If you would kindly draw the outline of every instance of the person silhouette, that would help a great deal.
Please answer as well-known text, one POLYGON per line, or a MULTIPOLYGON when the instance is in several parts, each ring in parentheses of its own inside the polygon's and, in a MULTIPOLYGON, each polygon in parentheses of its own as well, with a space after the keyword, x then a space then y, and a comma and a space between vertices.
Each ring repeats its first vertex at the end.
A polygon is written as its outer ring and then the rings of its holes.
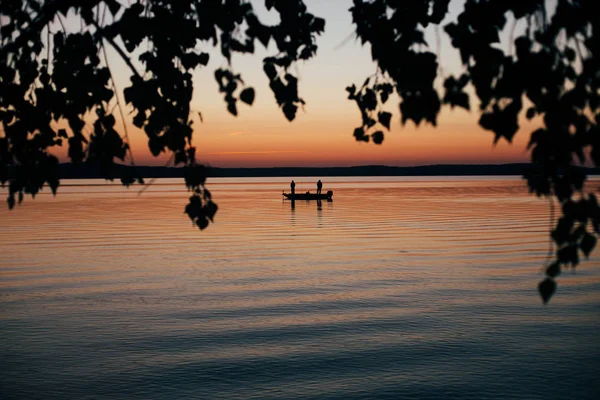
POLYGON ((322 184, 321 180, 320 179, 317 183, 317 194, 321 194, 322 184))
POLYGON ((296 186, 294 181, 292 180, 290 185, 291 189, 291 193, 292 195, 295 194, 295 186, 296 186))

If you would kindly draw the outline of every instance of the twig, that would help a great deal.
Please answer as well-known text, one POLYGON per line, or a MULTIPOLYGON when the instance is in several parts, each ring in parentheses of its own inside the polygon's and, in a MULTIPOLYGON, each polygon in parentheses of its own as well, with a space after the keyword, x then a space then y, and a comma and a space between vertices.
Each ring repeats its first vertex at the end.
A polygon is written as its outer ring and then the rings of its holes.
POLYGON ((48 70, 50 66, 50 53, 51 41, 50 30, 50 26, 48 23, 47 28, 47 54, 48 70))
POLYGON ((517 18, 514 18, 513 22, 512 27, 509 38, 509 54, 514 57, 515 56, 514 51, 514 34, 516 29, 517 21, 518 23, 517 18))
POLYGON ((135 166, 134 158, 130 143, 127 126, 126 127, 125 117, 123 111, 122 106, 119 99, 119 92, 116 85, 109 63, 105 47, 102 41, 102 49, 106 65, 109 71, 111 81, 115 95, 117 107, 118 107, 123 126, 124 134, 125 138, 127 142, 132 167, 135 166))
POLYGON ((440 29, 439 25, 436 25, 434 31, 435 31, 436 39, 436 48, 438 63, 438 73, 440 78, 439 82, 441 86, 440 91, 443 87, 443 83, 445 79, 445 74, 444 69, 442 65, 441 58, 441 36, 440 29))
POLYGON ((2 48, 3 47, 4 39, 2 32, 2 26, 3 28, 1 21, 2 23, 2 19, 0 17, 0 48, 2 48))
POLYGON ((108 37, 103 34, 102 30, 98 24, 94 21, 93 21, 95 28, 96 26, 97 31, 102 37, 104 40, 108 41, 119 54, 132 71, 138 78, 142 79, 142 78, 129 58, 122 49, 117 45, 113 39, 108 37))
POLYGON ((576 45, 577 50, 581 60, 582 65, 583 67, 584 60, 586 59, 584 59, 582 50, 581 50, 579 38, 576 35, 573 39, 576 45))
MULTIPOLYGON (((138 191, 138 196, 139 196, 146 190, 155 182, 157 178, 155 176, 138 191)), ((174 158, 174 153, 173 153, 165 165, 165 167, 169 166, 169 164, 171 164, 174 158)))
POLYGON ((66 36, 67 32, 65 26, 60 15, 60 14, 57 13, 56 15, 58 19, 63 31, 65 34, 66 36))
POLYGON ((341 42, 332 49, 334 50, 338 50, 348 43, 348 41, 352 39, 356 34, 356 30, 350 34, 341 42))
POLYGON ((104 26, 104 24, 107 8, 108 10, 108 6, 105 4, 104 3, 104 8, 101 19, 100 24, 102 26, 104 26))
MULTIPOLYGON (((549 227, 549 231, 552 232, 554 227, 555 214, 555 210, 554 203, 552 195, 551 194, 549 198, 550 218, 549 227)), ((547 266, 548 265, 553 255, 554 251, 554 242, 551 236, 549 242, 549 247, 547 255, 543 265, 547 266)))
POLYGON ((542 19, 544 32, 545 34, 547 30, 547 26, 548 20, 547 22, 547 17, 546 0, 542 1, 542 19))

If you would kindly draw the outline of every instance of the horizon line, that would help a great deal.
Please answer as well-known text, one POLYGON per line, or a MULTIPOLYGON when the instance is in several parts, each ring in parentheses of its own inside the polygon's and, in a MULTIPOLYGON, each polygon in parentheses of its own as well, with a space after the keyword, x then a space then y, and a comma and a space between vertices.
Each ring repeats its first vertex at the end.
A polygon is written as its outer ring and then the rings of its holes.
MULTIPOLYGON (((516 162, 514 163, 476 163, 472 164, 468 163, 447 163, 427 164, 405 165, 370 164, 354 165, 322 166, 218 166, 200 163, 197 164, 208 168, 227 169, 274 169, 295 168, 312 169, 316 168, 321 169, 346 168, 360 168, 373 167, 396 168, 440 167, 449 166, 471 166, 475 167, 480 166, 505 166, 528 165, 533 164, 530 162, 516 162)), ((115 163, 115 165, 125 167, 130 167, 134 168, 138 167, 151 168, 182 168, 186 166, 182 165, 175 166, 157 165, 132 165, 119 163, 115 163)), ((87 163, 74 164, 70 162, 63 162, 58 165, 63 165, 94 166, 94 164, 85 164, 87 163)), ((592 166, 584 166, 578 165, 579 167, 590 168, 597 168, 592 166)))

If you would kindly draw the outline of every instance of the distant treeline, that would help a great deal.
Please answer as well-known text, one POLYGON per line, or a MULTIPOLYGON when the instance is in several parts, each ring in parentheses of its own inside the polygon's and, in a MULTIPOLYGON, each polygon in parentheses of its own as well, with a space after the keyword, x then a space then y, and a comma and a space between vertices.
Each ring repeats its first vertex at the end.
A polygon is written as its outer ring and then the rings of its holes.
MULTIPOLYGON (((531 164, 521 163, 519 164, 482 165, 436 165, 405 167, 385 166, 376 165, 368 166, 342 167, 325 167, 321 168, 301 167, 247 168, 217 168, 211 167, 207 169, 207 176, 212 177, 304 177, 309 176, 313 177, 336 176, 471 176, 494 175, 511 175, 522 176, 524 171, 531 164)), ((133 167, 116 164, 114 172, 115 178, 124 174, 146 178, 172 178, 183 177, 183 169, 175 167, 145 166, 139 166, 133 167)), ((61 179, 90 179, 104 177, 95 166, 86 164, 73 165, 69 163, 59 165, 61 179)), ((588 175, 600 175, 600 168, 585 168, 588 175)))

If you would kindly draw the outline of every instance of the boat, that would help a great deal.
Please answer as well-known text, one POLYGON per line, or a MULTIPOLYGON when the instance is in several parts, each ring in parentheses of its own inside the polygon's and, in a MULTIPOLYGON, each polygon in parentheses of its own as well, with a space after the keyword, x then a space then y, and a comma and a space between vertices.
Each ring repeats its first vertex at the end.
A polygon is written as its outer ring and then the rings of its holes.
POLYGON ((283 192, 282 195, 288 200, 323 200, 332 201, 333 191, 329 191, 323 195, 323 193, 319 194, 307 192, 305 193, 287 193, 283 192))

